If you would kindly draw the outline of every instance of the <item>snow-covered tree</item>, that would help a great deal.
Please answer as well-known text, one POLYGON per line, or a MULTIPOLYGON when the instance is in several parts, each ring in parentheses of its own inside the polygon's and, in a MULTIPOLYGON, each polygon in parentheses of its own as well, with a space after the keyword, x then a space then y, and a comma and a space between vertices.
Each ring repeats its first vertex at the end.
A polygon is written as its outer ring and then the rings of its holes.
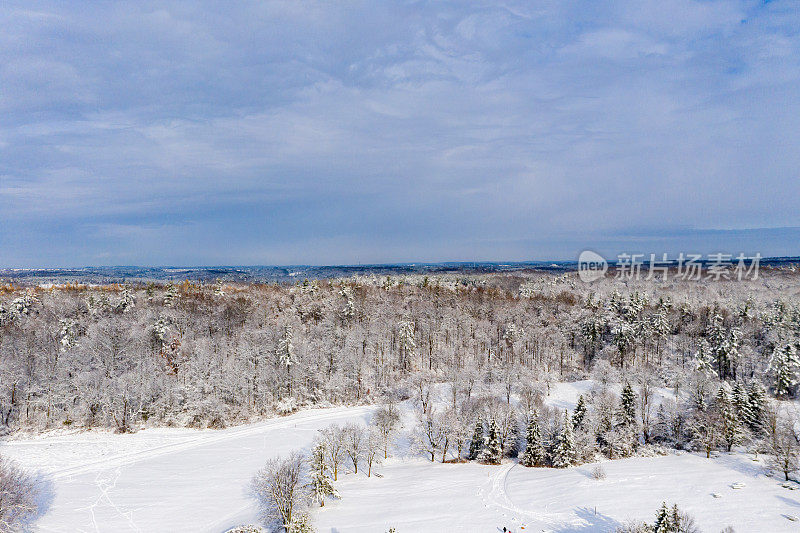
POLYGON ((484 445, 484 424, 482 418, 477 417, 468 452, 467 458, 470 460, 475 460, 479 458, 484 445))
POLYGON ((364 450, 364 459, 367 465, 367 476, 370 478, 375 465, 381 463, 381 455, 384 450, 383 441, 384 443, 383 437, 376 427, 371 427, 367 432, 366 440, 364 450))
POLYGON ((176 286, 170 283, 167 287, 167 289, 164 296, 163 303, 165 307, 172 307, 174 306, 178 296, 178 290, 176 286))
POLYGON ((555 445, 552 452, 551 462, 554 467, 559 468, 565 468, 575 464, 577 455, 575 440, 573 432, 572 423, 569 413, 565 410, 563 422, 559 432, 556 438, 555 445))
POLYGON ((415 355, 417 346, 415 339, 415 326, 413 321, 407 320, 402 320, 399 325, 399 365, 401 370, 406 371, 410 370, 412 365, 412 360, 415 355))
POLYGON ((730 452, 733 446, 742 442, 744 436, 741 426, 731 395, 730 387, 724 382, 718 392, 716 398, 716 407, 719 411, 720 431, 720 439, 725 446, 727 451, 730 452))
POLYGON ((388 453, 392 437, 400 420, 400 415, 394 403, 387 403, 379 407, 375 412, 372 418, 371 422, 376 428, 381 440, 384 458, 388 458, 388 453))
POLYGON ((272 523, 276 522, 288 529, 292 521, 294 513, 307 501, 306 484, 303 482, 305 459, 301 454, 294 452, 286 458, 275 458, 268 461, 265 467, 258 472, 254 477, 251 484, 252 490, 258 501, 261 513, 265 521, 272 523))
POLYGON ((695 446, 705 452, 708 459, 712 451, 715 450, 722 440, 721 431, 720 429, 722 425, 718 411, 711 409, 703 411, 697 411, 691 423, 690 428, 695 446))
POLYGON ((766 392, 762 383, 757 380, 753 380, 748 388, 747 394, 748 400, 748 408, 746 414, 745 422, 752 433, 758 435, 763 432, 763 426, 764 414, 766 406, 766 392))
POLYGON ((434 462, 437 454, 442 454, 443 457, 446 452, 446 427, 442 417, 431 408, 427 410, 418 412, 418 420, 412 435, 412 441, 415 449, 430 456, 431 462, 434 462))
POLYGON ((780 347, 775 349, 771 360, 770 367, 774 375, 774 384, 776 396, 784 397, 792 395, 798 382, 798 373, 800 370, 800 358, 798 358, 796 349, 794 345, 788 343, 780 347))
POLYGON ((547 457, 541 434, 537 413, 533 412, 528 417, 529 421, 526 431, 526 444, 523 453, 520 458, 520 464, 527 467, 544 466, 547 457))
POLYGON ((484 439, 484 443, 479 458, 480 461, 487 464, 500 464, 503 452, 500 440, 500 433, 497 423, 493 417, 489 420, 487 433, 484 439))
POLYGON ((695 354, 695 370, 705 376, 712 377, 716 377, 717 373, 714 367, 714 362, 710 347, 705 339, 701 339, 699 345, 697 352, 695 354))
POLYGON ((797 429, 797 421, 795 417, 791 417, 783 413, 777 413, 775 422, 771 430, 769 437, 769 441, 771 456, 771 465, 777 470, 783 473, 786 481, 790 480, 788 476, 800 468, 800 434, 797 429))
POLYGON ((289 325, 285 325, 281 336, 277 343, 276 353, 279 363, 285 370, 287 392, 288 396, 292 394, 292 367, 299 362, 295 352, 293 341, 293 328, 289 325))
POLYGON ((343 427, 343 431, 345 444, 345 452, 353 465, 354 473, 358 474, 358 466, 363 454, 366 443, 366 439, 367 435, 363 426, 353 423, 348 423, 343 427))
POLYGON ((573 428, 577 430, 582 428, 587 412, 587 407, 583 395, 580 395, 577 402, 575 409, 574 409, 572 418, 573 428))
POLYGON ((655 521, 652 530, 655 533, 701 533, 695 524, 694 519, 690 515, 679 510, 677 503, 670 509, 664 502, 657 512, 655 521))
POLYGON ((707 337, 710 349, 711 355, 714 359, 716 364, 716 371, 721 379, 727 379, 735 376, 736 369, 739 357, 739 343, 741 335, 741 331, 736 327, 726 327, 724 323, 723 318, 719 313, 715 312, 710 319, 710 323, 707 329, 707 337))
POLYGON ((293 514, 291 522, 286 527, 286 533, 315 533, 315 529, 313 526, 312 521, 308 513, 304 512, 297 512, 293 514))
POLYGON ((319 431, 319 437, 324 445, 324 450, 326 455, 326 459, 328 467, 333 476, 335 482, 338 478, 338 471, 346 453, 346 449, 345 436, 342 428, 337 425, 332 425, 319 431))
POLYGON ((311 498, 320 506, 324 506, 326 497, 339 497, 328 475, 328 470, 326 460, 326 452, 324 442, 318 442, 313 448, 309 459, 310 471, 309 489, 311 498))
POLYGON ((637 418, 636 413, 636 396, 630 383, 626 383, 623 388, 621 393, 619 410, 618 415, 620 424, 629 427, 635 427, 637 418))

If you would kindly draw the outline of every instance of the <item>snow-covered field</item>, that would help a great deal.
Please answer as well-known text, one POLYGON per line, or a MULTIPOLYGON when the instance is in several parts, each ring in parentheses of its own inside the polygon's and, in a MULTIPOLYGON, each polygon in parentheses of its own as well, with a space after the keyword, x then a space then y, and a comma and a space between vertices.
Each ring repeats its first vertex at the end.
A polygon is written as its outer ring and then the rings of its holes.
POLYGON ((385 477, 369 479, 347 475, 338 485, 342 499, 331 503, 316 514, 319 532, 373 532, 395 527, 398 532, 431 531, 496 532, 507 526, 511 531, 610 532, 630 518, 651 521, 661 502, 675 503, 693 515, 703 532, 716 533, 731 524, 738 533, 800 531, 800 523, 790 521, 787 516, 800 515, 800 499, 797 492, 782 488, 778 480, 764 476, 760 467, 743 454, 723 455, 709 460, 691 453, 648 458, 635 458, 603 462, 607 479, 593 480, 590 475, 594 464, 565 469, 528 469, 509 462, 497 467, 475 464, 433 464, 419 460, 394 460, 378 470, 385 477), (730 486, 738 482, 745 485, 736 490, 730 486))
MULTIPOLYGON (((764 476, 764 468, 745 454, 724 454, 712 459, 686 453, 603 462, 608 478, 596 481, 590 474, 594 464, 565 469, 526 469, 509 461, 500 466, 432 463, 403 453, 376 468, 381 477, 344 474, 336 485, 343 499, 331 501, 314 515, 319 532, 383 532, 394 526, 398 532, 501 531, 504 525, 514 531, 611 531, 628 519, 650 520, 663 499, 693 514, 702 531, 714 533, 731 524, 738 533, 800 531, 800 523, 787 518, 800 514, 800 493, 783 488, 779 480, 764 476), (731 488, 733 483, 744 483, 743 488, 731 488)), ((221 532, 235 525, 257 522, 256 508, 246 489, 251 476, 271 457, 309 446, 317 430, 333 423, 368 420, 371 407, 352 407, 304 411, 288 417, 223 430, 149 429, 128 436, 101 432, 68 433, 17 439, 0 444, 1 453, 42 474, 51 499, 35 527, 42 532, 138 531, 143 532, 221 532)), ((586 381, 552 386, 547 404, 572 410, 578 395, 587 393, 594 384, 586 381)), ((411 421, 409 405, 405 405, 406 420, 411 421)))
POLYGON ((38 471, 45 476, 51 498, 46 510, 36 523, 36 529, 45 532, 201 532, 218 533, 238 524, 257 521, 254 501, 248 496, 247 486, 252 476, 270 457, 286 454, 293 449, 308 446, 318 430, 330 424, 367 419, 371 407, 352 407, 304 411, 288 417, 222 430, 148 429, 132 435, 116 435, 104 432, 91 432, 12 441, 0 445, 0 452, 27 468, 38 471))

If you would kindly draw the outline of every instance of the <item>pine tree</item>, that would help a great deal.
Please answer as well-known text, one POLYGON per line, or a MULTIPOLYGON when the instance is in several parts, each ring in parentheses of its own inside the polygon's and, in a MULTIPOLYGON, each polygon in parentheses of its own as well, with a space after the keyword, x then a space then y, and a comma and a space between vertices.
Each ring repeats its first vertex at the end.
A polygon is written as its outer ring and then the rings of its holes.
POLYGON ((483 420, 479 417, 476 422, 472 438, 470 444, 468 455, 468 460, 474 460, 478 459, 483 448, 484 440, 483 420))
POLYGON ((746 423, 746 420, 749 419, 749 399, 747 390, 741 381, 737 381, 733 387, 732 396, 732 401, 739 419, 742 423, 746 423))
POLYGON ((667 414, 663 404, 663 403, 659 405, 656 416, 656 421, 653 427, 653 437, 657 440, 666 440, 670 438, 670 427, 667 418, 667 414))
POLYGON ((163 302, 165 307, 173 307, 177 298, 178 294, 177 288, 174 284, 170 283, 167 287, 164 298, 163 302))
POLYGON ((787 396, 791 394, 794 387, 798 382, 797 376, 800 369, 800 359, 798 359, 795 347, 791 344, 787 344, 781 348, 775 350, 770 366, 775 375, 775 392, 776 396, 787 396))
POLYGON ((487 464, 500 464, 502 457, 502 448, 500 444, 499 431, 496 421, 492 418, 489 423, 487 435, 484 440, 484 445, 480 455, 480 460, 487 464))
POLYGON ((565 410, 563 426, 556 439, 556 444, 553 450, 552 459, 553 466, 557 468, 565 468, 576 463, 576 448, 574 436, 572 428, 572 423, 567 411, 565 410))
POLYGON ((583 395, 580 395, 572 417, 572 421, 574 429, 579 429, 581 428, 587 412, 587 407, 583 395))
POLYGON ((716 376, 716 372, 713 367, 713 363, 711 349, 708 344, 704 339, 701 339, 699 348, 695 355, 695 369, 701 373, 708 377, 716 376))
POLYGON ((312 499, 318 503, 321 507, 325 505, 325 498, 329 496, 338 497, 330 479, 327 474, 326 458, 325 447, 323 443, 318 443, 313 449, 309 459, 310 467, 310 478, 309 487, 312 499))
POLYGON ((283 333, 278 342, 276 352, 279 364, 285 368, 286 374, 287 394, 292 395, 292 367, 299 362, 294 350, 293 337, 293 328, 289 325, 285 325, 283 329, 283 333))
POLYGON ((748 389, 748 418, 746 422, 750 430, 755 434, 759 434, 763 432, 763 419, 764 415, 766 391, 760 381, 754 379, 751 383, 748 389))
POLYGON ((742 433, 739 419, 736 413, 735 409, 727 383, 723 383, 716 396, 716 404, 720 414, 721 432, 722 439, 726 446, 728 452, 730 452, 733 446, 741 442, 742 438, 742 433))
POLYGON ((538 421, 537 412, 532 412, 529 418, 529 422, 526 433, 526 447, 520 459, 520 464, 527 467, 539 466, 543 466, 546 459, 546 455, 542 440, 541 433, 538 421))
POLYGON ((739 343, 741 332, 735 327, 725 327, 722 316, 715 311, 710 320, 710 323, 707 329, 707 336, 710 347, 711 354, 715 360, 717 367, 717 373, 721 379, 726 379, 731 376, 735 375, 735 369, 739 356, 739 343))
POLYGON ((621 394, 619 414, 621 424, 625 426, 631 427, 636 424, 636 396, 630 384, 626 383, 621 394))
POLYGON ((664 501, 662 505, 656 513, 656 519, 653 526, 654 533, 672 533, 670 510, 664 501))

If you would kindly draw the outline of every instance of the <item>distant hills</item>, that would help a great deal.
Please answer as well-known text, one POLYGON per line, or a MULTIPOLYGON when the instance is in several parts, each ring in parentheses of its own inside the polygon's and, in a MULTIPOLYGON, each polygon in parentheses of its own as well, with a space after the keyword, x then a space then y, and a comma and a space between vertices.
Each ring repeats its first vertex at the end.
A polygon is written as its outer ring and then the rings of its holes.
MULTIPOLYGON (((457 273, 470 274, 523 271, 562 272, 574 271, 577 267, 577 261, 534 261, 530 262, 459 262, 313 266, 307 265, 265 266, 166 267, 115 266, 103 267, 22 269, 0 269, 0 280, 28 285, 36 285, 52 283, 126 283, 169 282, 186 280, 212 282, 219 279, 229 282, 293 283, 305 279, 322 279, 348 277, 358 275, 392 276, 396 275, 457 273)), ((761 259, 762 266, 777 267, 796 265, 800 263, 800 257, 778 257, 761 259)))

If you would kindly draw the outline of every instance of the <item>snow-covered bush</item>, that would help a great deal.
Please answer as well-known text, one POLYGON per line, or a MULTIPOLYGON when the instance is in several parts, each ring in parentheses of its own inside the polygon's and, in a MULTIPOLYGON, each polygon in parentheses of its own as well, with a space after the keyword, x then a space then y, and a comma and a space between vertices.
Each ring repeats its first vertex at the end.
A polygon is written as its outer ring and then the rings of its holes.
POLYGON ((591 471, 591 475, 592 479, 599 480, 604 480, 607 476, 605 470, 602 465, 597 464, 591 471))
POLYGON ((289 397, 279 401, 276 405, 275 409, 277 413, 283 415, 287 415, 295 412, 298 408, 297 400, 293 397, 289 397))
POLYGON ((37 498, 38 492, 35 482, 30 475, 6 458, 0 456, 0 533, 11 533, 21 531, 29 519, 36 515, 38 508, 37 498))

